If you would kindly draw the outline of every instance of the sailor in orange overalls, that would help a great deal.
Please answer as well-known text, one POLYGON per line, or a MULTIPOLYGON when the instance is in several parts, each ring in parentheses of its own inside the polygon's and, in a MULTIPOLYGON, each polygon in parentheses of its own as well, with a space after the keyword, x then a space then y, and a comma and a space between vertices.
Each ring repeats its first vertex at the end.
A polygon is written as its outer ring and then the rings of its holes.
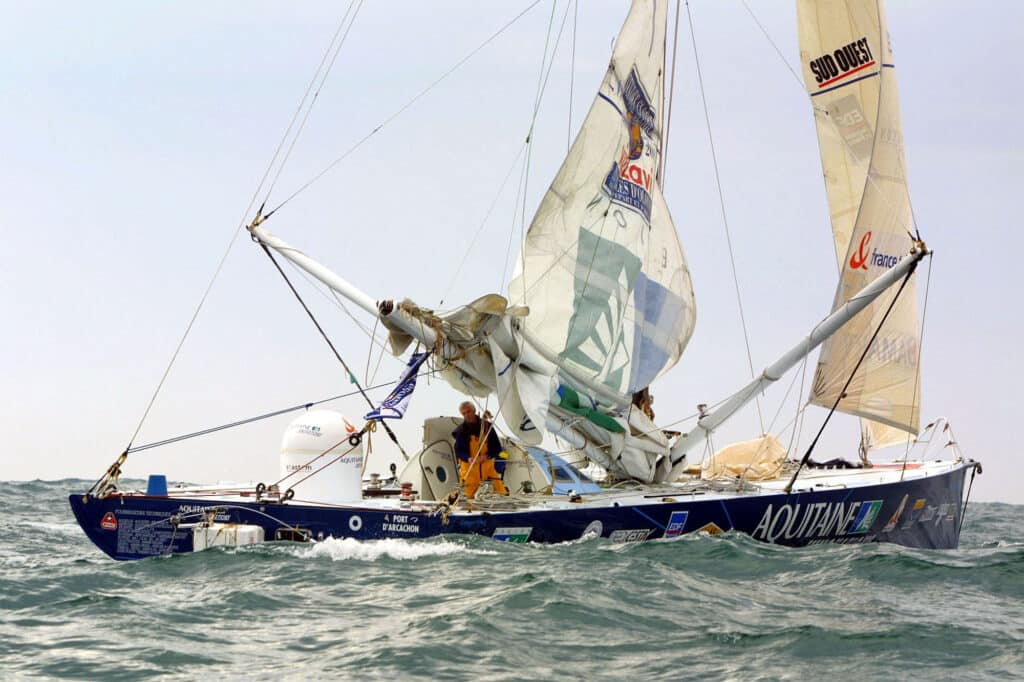
POLYGON ((473 499, 482 481, 491 481, 494 490, 501 495, 507 495, 508 491, 501 478, 507 456, 503 450, 493 425, 487 420, 480 418, 472 402, 466 401, 461 403, 459 408, 464 420, 462 424, 452 432, 455 442, 454 451, 459 462, 460 474, 466 498, 473 499))

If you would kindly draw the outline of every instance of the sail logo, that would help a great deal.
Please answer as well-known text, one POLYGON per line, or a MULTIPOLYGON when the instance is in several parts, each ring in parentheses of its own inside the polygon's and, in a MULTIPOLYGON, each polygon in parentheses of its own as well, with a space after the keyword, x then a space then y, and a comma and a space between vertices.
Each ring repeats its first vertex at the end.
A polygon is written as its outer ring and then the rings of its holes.
POLYGON ((883 500, 850 502, 823 502, 807 504, 785 504, 776 508, 770 503, 751 535, 756 539, 774 543, 779 539, 798 540, 850 535, 862 535, 867 533, 875 522, 882 508, 883 500))
POLYGON ((857 248, 856 252, 851 255, 849 262, 849 268, 856 270, 868 270, 869 265, 890 269, 896 265, 899 261, 899 257, 873 249, 869 251, 872 235, 872 231, 867 231, 861 239, 857 248))
POLYGON ((865 36, 829 53, 820 56, 809 61, 808 65, 814 76, 819 89, 828 86, 846 77, 876 64, 867 37, 865 36))
POLYGON ((650 194, 653 183, 652 171, 642 166, 651 164, 653 157, 651 143, 655 134, 655 111, 635 69, 634 68, 619 89, 625 113, 621 111, 627 131, 627 141, 618 161, 614 163, 604 182, 604 188, 612 201, 637 211, 649 222, 652 202, 650 194))

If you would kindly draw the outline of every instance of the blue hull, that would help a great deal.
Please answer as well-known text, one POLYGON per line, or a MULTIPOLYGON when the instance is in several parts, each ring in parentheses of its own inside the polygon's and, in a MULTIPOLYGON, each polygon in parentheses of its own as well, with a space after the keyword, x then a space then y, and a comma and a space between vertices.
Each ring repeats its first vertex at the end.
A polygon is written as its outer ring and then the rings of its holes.
POLYGON ((289 526, 307 531, 313 539, 350 537, 361 540, 392 538, 423 538, 446 534, 482 535, 504 540, 553 543, 577 540, 590 532, 617 542, 668 539, 700 531, 716 534, 727 531, 743 532, 760 541, 795 547, 819 543, 889 542, 911 547, 949 549, 958 547, 965 475, 975 464, 967 462, 940 475, 879 485, 777 494, 741 495, 707 499, 709 495, 682 496, 678 499, 655 496, 647 503, 527 511, 480 513, 452 512, 447 518, 424 511, 372 508, 355 505, 340 507, 203 500, 186 497, 155 497, 136 494, 115 494, 86 502, 80 493, 68 497, 74 515, 89 538, 113 559, 126 560, 193 551, 191 530, 172 527, 172 515, 192 515, 185 520, 198 521, 197 511, 209 507, 224 507, 215 520, 262 526, 267 540, 291 538, 289 526))

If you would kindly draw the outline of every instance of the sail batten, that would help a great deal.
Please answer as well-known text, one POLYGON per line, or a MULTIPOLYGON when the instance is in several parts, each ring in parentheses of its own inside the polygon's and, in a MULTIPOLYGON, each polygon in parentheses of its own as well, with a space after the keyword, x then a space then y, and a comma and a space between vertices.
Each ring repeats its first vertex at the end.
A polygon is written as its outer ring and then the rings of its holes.
MULTIPOLYGON (((798 0, 800 42, 805 84, 814 109, 840 279, 834 299, 834 307, 894 264, 912 241, 908 234, 914 232, 906 177, 895 70, 882 3, 875 0, 798 0)), ((920 329, 918 324, 916 284, 913 278, 904 289, 857 373, 853 371, 896 294, 891 291, 867 309, 824 345, 812 384, 811 403, 831 407, 842 394, 837 410, 861 417, 865 442, 876 448, 906 440, 906 434, 919 432, 920 387, 919 372, 920 329)))

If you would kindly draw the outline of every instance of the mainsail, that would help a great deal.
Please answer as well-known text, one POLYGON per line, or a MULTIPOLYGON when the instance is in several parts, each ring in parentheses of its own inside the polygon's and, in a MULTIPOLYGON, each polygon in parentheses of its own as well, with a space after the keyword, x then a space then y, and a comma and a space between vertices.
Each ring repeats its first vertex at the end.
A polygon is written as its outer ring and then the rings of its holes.
MULTIPOLYGON (((913 226, 907 182, 894 64, 881 0, 798 0, 799 34, 804 77, 814 110, 840 277, 833 306, 838 306, 885 270, 892 267, 907 250, 913 226)), ((915 279, 909 280, 879 334, 838 405, 838 410, 862 417, 863 440, 873 448, 900 442, 919 431, 919 331, 915 279)), ((829 407, 833 406, 897 292, 885 293, 824 344, 811 391, 811 403, 829 407)))
POLYGON ((620 406, 677 362, 692 333, 695 321, 695 303, 687 263, 659 183, 662 157, 666 2, 635 1, 618 37, 605 78, 578 135, 532 221, 508 293, 513 303, 530 307, 523 323, 529 342, 573 378, 584 391, 612 397, 620 406))

